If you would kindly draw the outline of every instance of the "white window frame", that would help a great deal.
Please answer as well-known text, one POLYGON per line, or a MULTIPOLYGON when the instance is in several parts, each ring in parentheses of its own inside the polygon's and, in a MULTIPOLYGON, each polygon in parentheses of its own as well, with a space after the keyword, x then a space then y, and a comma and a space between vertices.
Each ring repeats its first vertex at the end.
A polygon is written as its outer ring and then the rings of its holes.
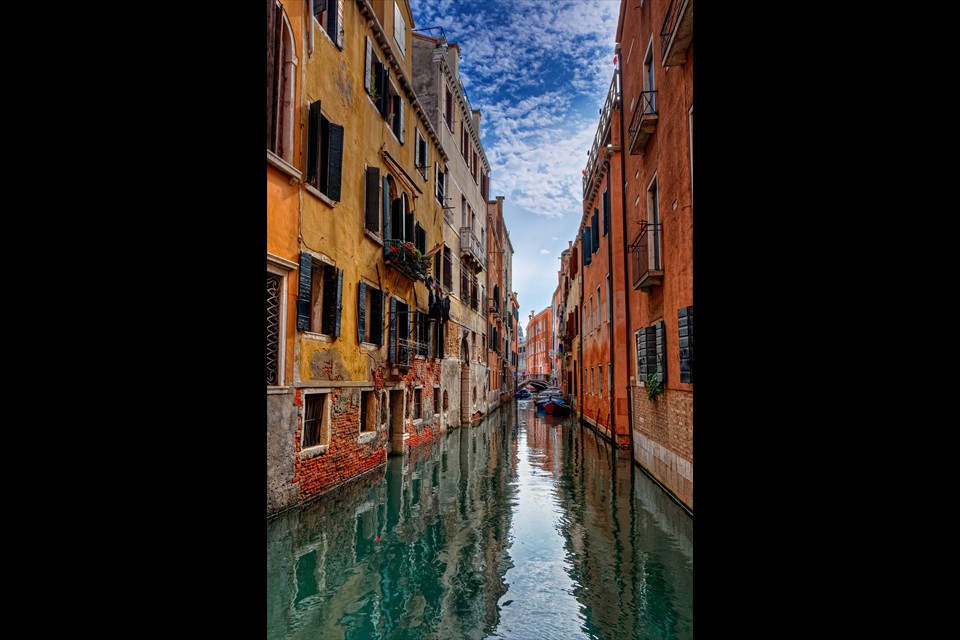
POLYGON ((288 274, 299 266, 298 264, 275 255, 267 253, 267 271, 281 277, 280 327, 278 367, 278 385, 267 385, 268 390, 286 389, 285 370, 285 359, 287 324, 288 274))
POLYGON ((327 442, 307 447, 301 445, 301 449, 299 453, 299 459, 304 460, 309 459, 328 452, 333 430, 331 390, 322 388, 305 388, 301 390, 304 397, 304 401, 299 410, 299 417, 301 438, 303 438, 307 405, 306 396, 321 395, 325 395, 322 405, 320 418, 322 426, 325 420, 328 426, 327 442))

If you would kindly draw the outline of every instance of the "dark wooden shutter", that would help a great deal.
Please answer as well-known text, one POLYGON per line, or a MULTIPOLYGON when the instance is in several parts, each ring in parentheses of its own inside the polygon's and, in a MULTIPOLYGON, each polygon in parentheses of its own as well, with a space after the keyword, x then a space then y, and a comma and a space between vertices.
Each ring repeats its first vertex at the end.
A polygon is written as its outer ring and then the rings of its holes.
POLYGON ((600 214, 594 206, 593 215, 590 220, 590 235, 593 240, 593 253, 596 253, 600 246, 600 214))
POLYGON ((419 222, 415 222, 415 233, 414 237, 415 247, 420 250, 422 254, 426 252, 425 233, 419 222))
POLYGON ((337 25, 336 36, 334 40, 341 49, 343 48, 343 37, 344 31, 343 26, 344 18, 343 14, 344 10, 343 4, 344 0, 337 0, 337 25))
POLYGON ((414 320, 414 336, 417 343, 416 350, 417 355, 422 355, 423 351, 421 346, 422 334, 422 315, 419 309, 415 309, 414 320))
POLYGON ((382 346, 384 341, 383 330, 384 330, 383 321, 383 292, 373 288, 371 298, 371 341, 382 346))
POLYGON ((344 128, 334 123, 329 123, 329 131, 324 144, 327 148, 328 165, 326 175, 326 181, 322 190, 331 200, 339 201, 341 196, 341 182, 344 128))
POLYGON ((397 330, 397 303, 396 299, 391 297, 389 303, 389 321, 388 344, 388 362, 391 366, 396 364, 397 330))
POLYGON ((335 7, 328 7, 327 16, 327 33, 332 41, 337 42, 337 34, 339 30, 337 22, 338 15, 335 7))
POLYGON ((409 210, 405 212, 405 235, 404 240, 416 243, 415 242, 415 220, 413 214, 409 210))
POLYGON ((337 269, 329 265, 324 265, 322 270, 323 284, 321 324, 321 333, 328 335, 334 335, 335 331, 337 310, 337 269))
POLYGON ((662 320, 656 323, 654 330, 656 371, 660 382, 665 388, 667 379, 666 360, 666 337, 665 322, 662 320))
POLYGON ((365 330, 366 284, 362 281, 360 281, 358 287, 358 300, 357 311, 358 333, 358 342, 364 342, 365 334, 365 330))
POLYGON ((591 264, 592 260, 592 248, 591 229, 588 225, 583 232, 583 239, 582 244, 584 248, 583 255, 583 262, 585 266, 591 264))
POLYGON ((679 337, 680 381, 686 383, 693 383, 693 307, 689 306, 678 309, 678 325, 679 337))
POLYGON ((310 308, 312 284, 312 256, 305 252, 301 252, 300 257, 299 278, 299 282, 297 306, 297 329, 306 330, 310 330, 310 308))
POLYGON ((395 239, 404 240, 405 221, 403 216, 401 203, 402 199, 399 193, 397 197, 391 203, 391 224, 395 239))
POLYGON ((306 170, 306 181, 314 186, 318 185, 320 157, 321 115, 321 103, 319 100, 310 104, 308 116, 308 130, 306 170))
POLYGON ((405 143, 405 112, 404 101, 401 95, 398 95, 397 99, 399 106, 395 120, 398 120, 398 138, 401 144, 405 143))
POLYGON ((390 101, 389 76, 389 67, 382 65, 380 66, 379 83, 381 93, 380 96, 380 110, 384 118, 389 113, 390 101))
POLYGON ((609 232, 610 222, 609 218, 610 212, 610 202, 609 187, 604 191, 602 200, 603 214, 603 234, 605 235, 609 232))
POLYGON ((448 291, 452 291, 453 275, 453 268, 452 253, 449 247, 443 247, 443 283, 448 291))
POLYGON ((267 0, 267 94, 266 98, 267 116, 266 147, 272 149, 273 145, 275 126, 275 96, 277 46, 278 42, 277 33, 277 6, 275 0, 267 0))
POLYGON ((379 208, 380 172, 379 167, 368 167, 366 171, 365 227, 373 233, 379 233, 379 208))
POLYGON ((342 307, 343 269, 336 269, 336 311, 334 331, 333 335, 338 338, 341 333, 342 307))
POLYGON ((385 175, 382 179, 382 192, 381 190, 382 206, 383 234, 382 239, 384 243, 383 247, 385 256, 388 254, 390 249, 388 241, 391 237, 390 214, 391 216, 390 205, 390 191, 388 179, 385 175))

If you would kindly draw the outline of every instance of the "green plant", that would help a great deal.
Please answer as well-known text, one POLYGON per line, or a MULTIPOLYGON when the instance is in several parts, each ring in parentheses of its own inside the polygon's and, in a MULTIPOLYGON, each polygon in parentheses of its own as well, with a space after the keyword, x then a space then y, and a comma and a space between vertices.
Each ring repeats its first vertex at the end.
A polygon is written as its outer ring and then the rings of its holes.
POLYGON ((663 392, 663 383, 660 381, 656 372, 648 375, 646 383, 647 391, 647 396, 649 400, 653 400, 657 395, 663 392))

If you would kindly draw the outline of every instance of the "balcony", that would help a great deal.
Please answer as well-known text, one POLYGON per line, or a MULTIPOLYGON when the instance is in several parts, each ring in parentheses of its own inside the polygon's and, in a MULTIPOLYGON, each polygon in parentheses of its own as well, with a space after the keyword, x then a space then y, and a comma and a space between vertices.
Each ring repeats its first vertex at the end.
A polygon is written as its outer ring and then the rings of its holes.
POLYGON ((645 91, 640 94, 640 101, 635 107, 628 130, 629 153, 633 155, 642 154, 651 136, 656 130, 658 118, 656 110, 656 91, 645 91))
POLYGON ((422 258, 419 251, 414 246, 412 242, 399 240, 389 239, 384 242, 384 258, 386 263, 413 280, 425 280, 428 275, 432 263, 430 258, 422 258))
POLYGON ((498 317, 500 316, 500 310, 499 299, 492 297, 487 298, 488 306, 488 311, 492 314, 498 317))
POLYGON ((603 108, 601 112, 601 117, 591 150, 588 153, 588 161, 586 167, 583 171, 583 188, 584 200, 588 201, 592 199, 593 193, 598 187, 599 183, 603 176, 604 158, 605 151, 604 146, 610 132, 613 111, 620 111, 621 94, 618 75, 614 73, 603 108))
POLYGON ((640 233, 637 238, 631 245, 630 249, 633 263, 633 289, 644 290, 662 284, 663 270, 661 259, 662 252, 661 247, 661 223, 654 224, 644 222, 640 233))
POLYGON ((662 65, 666 67, 685 64, 687 57, 687 51, 693 38, 693 13, 692 0, 671 0, 661 31, 661 49, 663 53, 662 65))
POLYGON ((461 245, 461 257, 467 261, 476 271, 484 270, 486 265, 486 259, 483 245, 479 239, 473 231, 471 227, 461 227, 460 231, 461 245))

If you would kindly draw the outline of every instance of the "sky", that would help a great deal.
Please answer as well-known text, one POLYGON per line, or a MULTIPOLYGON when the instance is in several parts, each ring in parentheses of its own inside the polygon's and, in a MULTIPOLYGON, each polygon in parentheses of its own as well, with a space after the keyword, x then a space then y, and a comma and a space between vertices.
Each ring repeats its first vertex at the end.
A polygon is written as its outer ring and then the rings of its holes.
POLYGON ((449 43, 456 42, 460 49, 459 71, 470 106, 481 111, 481 143, 491 167, 490 199, 504 195, 504 218, 513 248, 513 289, 518 295, 521 325, 525 327, 531 311, 540 312, 550 306, 552 293, 557 287, 560 254, 575 237, 582 216, 582 176, 614 71, 614 44, 621 0, 410 0, 415 30, 434 38, 441 32, 419 30, 440 26, 449 43))

